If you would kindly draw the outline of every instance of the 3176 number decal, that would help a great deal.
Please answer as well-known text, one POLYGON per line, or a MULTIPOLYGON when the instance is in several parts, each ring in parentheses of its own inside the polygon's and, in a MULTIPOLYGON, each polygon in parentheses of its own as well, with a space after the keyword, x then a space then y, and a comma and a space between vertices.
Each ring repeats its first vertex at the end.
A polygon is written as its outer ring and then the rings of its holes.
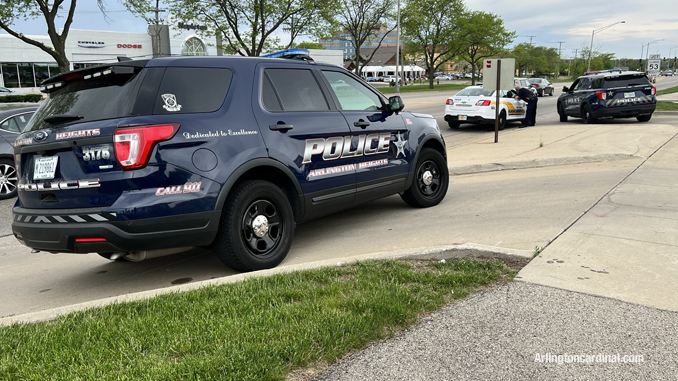
POLYGON ((110 158, 110 152, 108 147, 102 146, 94 146, 92 147, 87 147, 83 148, 83 160, 86 161, 102 160, 106 160, 110 158))

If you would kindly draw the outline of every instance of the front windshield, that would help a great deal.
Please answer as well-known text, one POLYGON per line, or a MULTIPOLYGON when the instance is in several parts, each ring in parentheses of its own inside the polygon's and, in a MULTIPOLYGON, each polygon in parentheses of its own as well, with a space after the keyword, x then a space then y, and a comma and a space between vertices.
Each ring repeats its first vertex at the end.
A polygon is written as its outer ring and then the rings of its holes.
POLYGON ((469 87, 462 90, 458 93, 457 92, 456 96, 491 96, 494 92, 495 91, 485 90, 480 87, 469 87))

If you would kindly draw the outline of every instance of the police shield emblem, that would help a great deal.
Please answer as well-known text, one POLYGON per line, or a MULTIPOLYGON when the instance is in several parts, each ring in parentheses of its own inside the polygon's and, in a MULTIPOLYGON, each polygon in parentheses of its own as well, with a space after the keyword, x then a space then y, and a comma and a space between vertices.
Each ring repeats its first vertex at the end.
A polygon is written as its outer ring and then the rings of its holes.
POLYGON ((174 94, 162 94, 161 96, 164 103, 163 108, 171 112, 178 111, 180 110, 182 106, 178 104, 176 97, 174 94))

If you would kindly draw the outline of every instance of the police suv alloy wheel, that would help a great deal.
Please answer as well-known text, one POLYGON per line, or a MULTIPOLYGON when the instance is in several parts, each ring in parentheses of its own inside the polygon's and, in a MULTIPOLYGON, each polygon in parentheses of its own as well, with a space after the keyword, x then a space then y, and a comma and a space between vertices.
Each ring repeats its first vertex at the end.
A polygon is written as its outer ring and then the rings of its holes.
POLYGON ((272 268, 278 265, 286 256, 291 246, 295 223, 291 206, 284 192, 276 185, 266 181, 255 180, 245 182, 236 187, 229 196, 223 211, 217 236, 211 247, 221 261, 230 268, 240 271, 251 271, 272 268))
POLYGON ((449 185, 449 174, 446 161, 442 154, 434 149, 428 148, 423 149, 417 162, 413 181, 409 188, 400 197, 409 205, 415 207, 430 207, 439 204, 445 196, 449 185))
POLYGON ((7 199, 15 197, 17 194, 17 189, 18 175, 14 164, 12 160, 4 159, 0 159, 0 199, 7 199))

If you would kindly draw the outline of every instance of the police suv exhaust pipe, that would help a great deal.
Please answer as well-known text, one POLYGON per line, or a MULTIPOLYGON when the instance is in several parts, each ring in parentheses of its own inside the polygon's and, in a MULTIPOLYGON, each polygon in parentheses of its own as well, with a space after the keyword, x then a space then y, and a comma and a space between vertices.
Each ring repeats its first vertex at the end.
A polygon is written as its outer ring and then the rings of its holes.
POLYGON ((162 249, 154 250, 135 251, 127 252, 117 252, 112 254, 109 259, 113 261, 121 258, 131 262, 139 262, 146 259, 154 258, 178 253, 190 250, 193 248, 191 247, 183 247, 179 248, 162 249))

